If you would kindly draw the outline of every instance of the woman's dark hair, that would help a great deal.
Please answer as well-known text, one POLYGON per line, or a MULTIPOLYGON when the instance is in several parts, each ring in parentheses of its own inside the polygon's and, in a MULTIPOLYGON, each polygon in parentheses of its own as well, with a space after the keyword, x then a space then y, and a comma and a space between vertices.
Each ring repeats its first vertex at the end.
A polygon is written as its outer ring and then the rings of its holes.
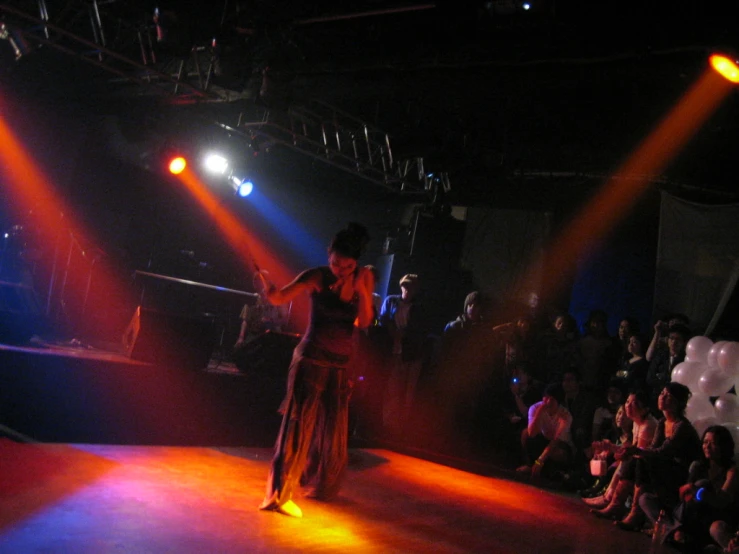
POLYGON ((637 390, 633 390, 628 394, 634 396, 638 407, 643 410, 649 410, 649 399, 647 395, 644 390, 639 389, 637 390))
POLYGON ((667 389, 670 394, 678 402, 678 408, 677 412, 682 416, 684 415, 687 404, 691 396, 690 388, 680 383, 673 381, 665 385, 664 389, 667 389))
POLYGON ((360 224, 352 222, 335 235, 328 249, 329 253, 335 253, 339 255, 357 260, 359 259, 370 239, 367 229, 360 224))
POLYGON ((719 465, 726 468, 731 467, 734 463, 734 455, 735 445, 733 437, 730 432, 726 427, 719 425, 715 425, 707 428, 703 433, 702 440, 704 440, 707 433, 712 433, 719 449, 719 465))

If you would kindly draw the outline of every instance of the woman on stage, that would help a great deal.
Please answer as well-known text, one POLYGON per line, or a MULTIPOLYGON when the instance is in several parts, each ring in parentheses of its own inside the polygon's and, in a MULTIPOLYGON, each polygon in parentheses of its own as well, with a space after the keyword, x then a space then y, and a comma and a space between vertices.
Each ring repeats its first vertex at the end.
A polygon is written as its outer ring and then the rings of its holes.
POLYGON ((302 512, 292 499, 293 493, 301 485, 313 486, 312 497, 328 501, 337 494, 347 461, 349 381, 348 370, 354 343, 352 339, 354 327, 366 328, 373 319, 372 293, 374 289, 374 277, 369 269, 358 267, 357 262, 369 239, 366 228, 351 222, 346 228, 336 234, 328 249, 328 266, 317 267, 304 271, 285 287, 278 289, 272 283, 265 283, 266 297, 270 303, 277 305, 288 302, 305 291, 311 295, 311 313, 309 325, 302 340, 295 349, 288 376, 287 393, 280 410, 283 418, 276 444, 265 497, 259 509, 274 511, 295 517, 302 517, 302 512))

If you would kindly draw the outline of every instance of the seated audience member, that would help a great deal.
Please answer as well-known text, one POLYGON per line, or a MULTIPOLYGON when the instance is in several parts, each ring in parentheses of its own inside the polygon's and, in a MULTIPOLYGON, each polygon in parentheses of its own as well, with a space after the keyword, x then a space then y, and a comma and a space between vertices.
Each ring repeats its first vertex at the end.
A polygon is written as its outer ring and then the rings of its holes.
POLYGON ((605 474, 596 476, 590 487, 579 492, 582 498, 602 495, 611 481, 612 477, 620 462, 614 460, 613 452, 615 446, 627 445, 632 443, 632 421, 626 416, 625 405, 620 404, 613 418, 614 423, 610 433, 601 439, 594 440, 586 451, 586 455, 590 458, 592 464, 593 459, 606 465, 607 469, 605 474))
POLYGON ((640 500, 641 507, 651 522, 655 523, 662 509, 666 509, 668 514, 668 538, 677 545, 682 545, 689 551, 693 552, 711 544, 710 529, 713 521, 737 522, 737 491, 739 487, 739 480, 734 459, 734 443, 731 433, 723 426, 711 426, 704 432, 702 444, 703 456, 691 464, 688 475, 687 483, 679 489, 679 504, 675 507, 665 506, 659 496, 652 494, 643 494, 640 500), (669 532, 674 532, 673 536, 669 538, 669 532))
POLYGON ((659 421, 652 445, 648 448, 640 448, 636 445, 624 448, 622 454, 636 457, 636 477, 631 508, 626 517, 616 523, 620 529, 632 531, 641 529, 645 522, 645 516, 640 503, 641 496, 647 492, 658 495, 661 503, 669 507, 675 507, 678 502, 680 486, 686 482, 690 464, 700 457, 701 448, 700 439, 695 429, 685 416, 685 409, 691 394, 687 386, 671 381, 664 388, 658 398, 658 406, 663 415, 659 421))
POLYGON ((617 381, 612 380, 606 392, 606 401, 600 406, 595 409, 592 424, 591 441, 599 441, 606 440, 613 442, 617 441, 620 436, 622 431, 618 426, 614 425, 616 413, 622 408, 624 396, 623 391, 617 381))
POLYGON ((660 411, 657 405, 657 398, 663 389, 665 385, 671 381, 671 375, 672 371, 676 365, 684 361, 686 352, 685 349, 691 333, 687 327, 680 325, 675 325, 669 329, 667 345, 667 349, 661 349, 656 352, 650 363, 646 379, 646 384, 651 392, 651 406, 656 415, 660 411))
POLYGON ((625 447, 635 446, 641 449, 649 448, 652 444, 658 423, 650 412, 647 395, 642 391, 637 391, 629 394, 624 405, 627 417, 632 421, 632 435, 630 443, 624 443, 621 447, 615 446, 609 447, 617 459, 617 466, 607 490, 601 498, 585 499, 586 503, 592 506, 591 513, 597 516, 612 519, 621 519, 626 513, 626 502, 633 492, 633 486, 636 475, 636 459, 623 453, 625 447))
POLYGON ((542 399, 542 392, 540 387, 533 383, 527 368, 524 364, 520 364, 513 370, 511 378, 500 400, 500 411, 502 415, 503 441, 507 452, 514 450, 513 446, 518 444, 523 431, 527 426, 527 419, 530 407, 542 399))
POLYGON ((564 372, 562 380, 562 386, 565 393, 564 405, 572 416, 571 436, 575 451, 575 462, 581 465, 585 462, 584 453, 585 449, 590 446, 593 422, 596 404, 592 395, 581 386, 580 374, 577 368, 571 367, 564 372))
POLYGON ((646 379, 649 365, 644 356, 643 343, 641 337, 637 335, 630 335, 627 348, 628 356, 622 363, 615 376, 620 382, 624 390, 628 391, 643 390, 646 386, 646 379))
POLYGON ((570 431, 573 418, 563 405, 564 399, 564 392, 559 382, 547 386, 544 390, 542 400, 532 405, 529 410, 527 428, 522 432, 521 439, 525 464, 516 469, 520 473, 529 473, 533 479, 543 475, 552 476, 555 470, 566 470, 571 466, 574 446, 572 442, 570 431))

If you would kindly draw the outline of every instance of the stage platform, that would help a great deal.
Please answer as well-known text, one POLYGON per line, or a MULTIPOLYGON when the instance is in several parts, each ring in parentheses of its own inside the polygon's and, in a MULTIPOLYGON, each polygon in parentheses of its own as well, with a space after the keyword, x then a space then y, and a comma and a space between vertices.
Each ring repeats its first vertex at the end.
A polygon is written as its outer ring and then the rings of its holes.
POLYGON ((9 553, 187 553, 440 553, 597 553, 648 552, 650 540, 646 535, 617 530, 612 523, 594 518, 579 499, 496 476, 471 473, 381 449, 351 450, 350 464, 340 498, 327 504, 305 498, 297 499, 305 515, 300 520, 256 509, 263 495, 272 449, 52 444, 23 444, 0 438, 0 553, 9 553))

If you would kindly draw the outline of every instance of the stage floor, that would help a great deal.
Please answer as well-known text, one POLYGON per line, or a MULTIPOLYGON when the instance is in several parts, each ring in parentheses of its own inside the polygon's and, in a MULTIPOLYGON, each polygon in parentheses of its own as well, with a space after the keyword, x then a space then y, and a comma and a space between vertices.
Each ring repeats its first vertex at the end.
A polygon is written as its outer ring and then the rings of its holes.
POLYGON ((0 438, 0 553, 224 553, 353 552, 386 553, 612 553, 648 551, 648 536, 616 530, 611 523, 592 517, 579 499, 511 480, 470 473, 385 450, 352 450, 350 466, 341 496, 333 504, 297 498, 304 513, 302 520, 256 509, 263 496, 271 449, 261 448, 222 448, 56 444, 26 444, 0 438))

